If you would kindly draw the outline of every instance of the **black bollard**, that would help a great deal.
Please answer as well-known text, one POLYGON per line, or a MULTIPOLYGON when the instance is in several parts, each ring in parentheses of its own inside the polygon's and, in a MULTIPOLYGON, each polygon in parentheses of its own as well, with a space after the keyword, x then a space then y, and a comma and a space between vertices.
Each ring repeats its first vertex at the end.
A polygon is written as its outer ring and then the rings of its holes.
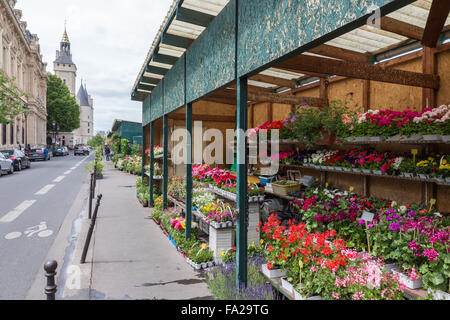
POLYGON ((97 198, 97 202, 94 211, 88 231, 80 262, 80 264, 84 264, 85 262, 90 243, 91 239, 94 229, 100 204, 100 202, 102 198, 102 194, 99 194, 97 198))
POLYGON ((58 265, 56 261, 52 260, 54 261, 49 261, 44 265, 44 269, 46 272, 45 277, 46 275, 47 280, 47 284, 45 288, 45 293, 47 297, 47 300, 55 300, 55 295, 57 291, 57 287, 55 282, 56 270, 58 265))

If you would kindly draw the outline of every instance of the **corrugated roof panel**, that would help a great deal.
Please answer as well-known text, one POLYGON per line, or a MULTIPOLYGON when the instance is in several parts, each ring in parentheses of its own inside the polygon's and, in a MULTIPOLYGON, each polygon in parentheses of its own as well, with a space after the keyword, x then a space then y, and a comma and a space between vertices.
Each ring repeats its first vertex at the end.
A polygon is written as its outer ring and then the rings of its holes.
POLYGON ((183 55, 183 52, 176 50, 174 50, 167 48, 161 46, 159 49, 159 53, 162 54, 177 57, 179 58, 180 57, 183 55))
POLYGON ((163 68, 168 69, 170 70, 172 67, 172 65, 165 64, 161 63, 155 62, 153 60, 151 61, 150 61, 149 65, 152 66, 159 67, 163 68))
POLYGON ((279 86, 268 83, 257 81, 252 80, 248 80, 248 84, 251 85, 266 88, 276 88, 279 86))
POLYGON ((151 73, 145 72, 144 75, 146 77, 159 79, 163 79, 165 77, 162 75, 151 73))
POLYGON ((193 10, 212 15, 217 16, 226 5, 228 4, 229 0, 185 0, 182 5, 182 7, 193 10))
POLYGON ((294 80, 300 78, 304 76, 304 74, 292 72, 275 68, 270 68, 268 69, 263 71, 260 73, 264 75, 271 76, 281 78, 289 80, 294 80))
POLYGON ((206 29, 203 27, 199 26, 188 23, 174 19, 167 31, 168 34, 171 34, 183 37, 194 40, 198 38, 198 36, 206 29))

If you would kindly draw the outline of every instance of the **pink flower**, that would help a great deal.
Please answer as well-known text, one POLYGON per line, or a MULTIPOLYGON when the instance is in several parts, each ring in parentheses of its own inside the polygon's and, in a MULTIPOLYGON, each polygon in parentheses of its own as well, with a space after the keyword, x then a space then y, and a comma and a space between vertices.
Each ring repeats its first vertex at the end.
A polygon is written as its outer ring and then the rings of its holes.
POLYGON ((340 298, 340 297, 337 293, 333 292, 332 294, 333 298, 337 299, 338 301, 340 298))

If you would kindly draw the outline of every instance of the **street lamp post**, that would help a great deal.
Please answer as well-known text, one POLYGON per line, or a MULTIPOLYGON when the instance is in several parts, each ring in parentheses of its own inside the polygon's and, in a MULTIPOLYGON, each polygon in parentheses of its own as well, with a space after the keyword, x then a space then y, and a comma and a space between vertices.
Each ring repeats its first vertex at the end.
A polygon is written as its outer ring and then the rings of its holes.
POLYGON ((53 151, 55 146, 56 140, 56 122, 54 120, 52 121, 53 133, 52 149, 53 151))

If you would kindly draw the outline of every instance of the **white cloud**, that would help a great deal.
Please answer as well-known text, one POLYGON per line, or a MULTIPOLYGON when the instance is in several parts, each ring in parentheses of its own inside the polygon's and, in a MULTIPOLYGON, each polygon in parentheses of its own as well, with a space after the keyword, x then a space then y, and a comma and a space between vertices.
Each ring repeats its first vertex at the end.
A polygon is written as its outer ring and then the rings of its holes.
POLYGON ((67 30, 71 45, 73 60, 78 67, 77 91, 82 78, 87 81, 87 89, 94 99, 95 117, 95 130, 110 130, 115 118, 140 122, 142 117, 141 103, 131 101, 130 96, 131 89, 156 35, 173 1, 169 0, 63 0, 18 0, 16 7, 24 12, 22 20, 27 21, 29 31, 38 34, 44 61, 48 63, 47 71, 53 73, 53 63, 64 29, 64 22, 67 18, 67 30))

